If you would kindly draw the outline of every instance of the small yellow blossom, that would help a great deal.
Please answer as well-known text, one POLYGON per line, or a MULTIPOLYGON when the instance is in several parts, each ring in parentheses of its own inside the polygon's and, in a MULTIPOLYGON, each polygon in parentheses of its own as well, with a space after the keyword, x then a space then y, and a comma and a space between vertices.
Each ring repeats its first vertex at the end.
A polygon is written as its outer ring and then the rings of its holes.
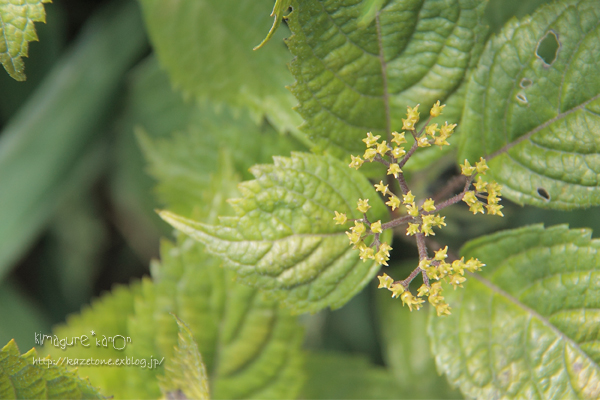
POLYGON ((404 132, 400 133, 396 132, 392 132, 393 139, 390 141, 392 142, 399 146, 404 143, 407 143, 407 141, 405 137, 405 133, 404 132))
POLYGON ((498 183, 494 181, 491 181, 487 183, 487 192, 490 194, 498 196, 501 196, 501 191, 502 187, 498 183))
POLYGON ((400 203, 400 201, 398 197, 392 194, 389 198, 389 201, 385 203, 387 205, 392 208, 392 211, 399 207, 400 203))
POLYGON ((486 163, 485 158, 484 160, 481 156, 480 158, 481 159, 477 162, 475 167, 478 173, 485 175, 487 170, 489 169, 489 168, 486 163))
POLYGON ((488 183, 482 180, 482 176, 481 178, 480 174, 477 178, 477 182, 475 183, 475 187, 478 193, 479 192, 486 192, 487 190, 488 183))
POLYGON ((421 227, 421 231, 427 236, 431 235, 434 236, 435 234, 432 229, 433 222, 434 220, 434 216, 432 215, 426 215, 422 218, 423 222, 421 227))
POLYGON ((336 224, 342 225, 346 223, 347 221, 347 217, 345 213, 339 213, 336 211, 334 211, 335 214, 334 221, 336 221, 336 224))
POLYGON ((392 250, 392 247, 388 244, 384 242, 380 244, 379 251, 384 253, 388 258, 389 256, 389 251, 392 250))
POLYGON ((363 156, 364 160, 367 161, 372 161, 377 154, 377 153, 376 149, 370 148, 368 148, 365 152, 363 156))
POLYGON ((381 233, 382 231, 381 221, 379 219, 379 221, 372 223, 370 228, 373 233, 381 233))
POLYGON ((426 286, 428 285, 423 284, 419 287, 418 292, 418 297, 422 297, 429 294, 429 287, 426 286))
POLYGON ((430 212, 436 210, 435 204, 433 199, 429 198, 424 202, 424 203, 422 207, 424 211, 430 212))
POLYGON ((438 280, 442 278, 442 276, 440 276, 440 272, 438 268, 436 266, 432 265, 426 269, 426 275, 427 275, 429 279, 433 279, 438 280))
POLYGON ((418 147, 427 147, 431 146, 431 143, 430 143, 428 138, 424 135, 422 136, 417 138, 417 143, 418 147))
POLYGON ((407 234, 409 236, 415 235, 415 234, 420 232, 420 225, 415 223, 408 223, 407 234))
POLYGON ((373 248, 366 246, 360 250, 360 256, 359 254, 360 259, 364 262, 369 259, 374 259, 375 257, 373 248))
POLYGON ((416 123, 419 121, 419 115, 418 108, 420 105, 421 104, 417 104, 414 108, 407 107, 407 118, 413 120, 415 124, 416 123))
POLYGON ((504 216, 502 212, 500 211, 503 206, 498 204, 490 204, 486 206, 489 215, 498 215, 502 217, 504 216))
POLYGON ((435 282, 431 284, 430 291, 430 296, 437 296, 441 295, 442 291, 442 289, 441 282, 435 282))
POLYGON ((438 266, 438 270, 440 274, 440 279, 444 278, 446 276, 451 272, 452 272, 452 268, 451 264, 441 260, 438 266))
POLYGON ((410 204, 405 204, 406 209, 408 214, 414 217, 416 217, 419 215, 419 211, 415 203, 414 202, 410 204))
POLYGON ((388 288, 391 292, 392 290, 392 298, 396 298, 400 296, 405 292, 405 289, 403 285, 399 282, 395 282, 388 288))
POLYGON ((475 216, 478 212, 479 213, 485 214, 483 204, 482 204, 479 202, 472 204, 469 209, 475 216))
POLYGON ((387 173, 389 175, 394 175, 395 178, 398 178, 398 174, 401 173, 402 173, 402 171, 397 163, 391 163, 389 167, 387 173))
POLYGON ((379 252, 375 254, 374 259, 378 264, 388 266, 387 262, 386 261, 390 258, 386 256, 385 253, 379 252))
POLYGON ((447 138, 452 135, 454 129, 457 125, 456 124, 452 124, 448 125, 448 123, 446 120, 445 125, 442 125, 440 129, 440 135, 443 137, 447 138))
POLYGON ((436 123, 437 124, 432 124, 428 125, 425 129, 425 134, 432 137, 433 138, 435 138, 436 132, 438 132, 438 124, 436 123))
POLYGON ((435 252, 435 255, 434 260, 442 261, 446 259, 448 257, 447 254, 448 246, 446 246, 442 249, 440 249, 435 252))
POLYGON ((385 156, 385 155, 389 150, 389 148, 385 140, 383 142, 377 145, 377 153, 381 155, 381 156, 385 156))
POLYGON ((444 315, 450 315, 451 313, 451 308, 447 303, 443 302, 435 306, 437 315, 438 317, 444 315))
POLYGON ((354 221, 355 225, 355 226, 350 228, 354 234, 355 233, 361 235, 366 232, 366 228, 364 224, 363 223, 358 221, 354 221))
POLYGON ((465 277, 458 274, 454 274, 449 277, 449 283, 454 286, 455 291, 457 287, 463 287, 462 284, 463 283, 467 280, 466 279, 465 277))
POLYGON ((398 159, 406 154, 406 152, 404 148, 402 147, 394 147, 391 153, 394 158, 398 159))
POLYGON ((466 265, 465 265, 464 261, 464 257, 463 257, 459 260, 454 260, 452 263, 452 270, 456 273, 461 274, 459 275, 464 275, 464 269, 466 265))
POLYGON ((362 237, 358 234, 354 232, 350 233, 352 232, 346 231, 348 232, 345 232, 349 239, 351 244, 356 244, 360 242, 361 238, 362 237))
POLYGON ((358 170, 362 165, 364 162, 359 156, 357 157, 351 155, 351 159, 352 159, 351 163, 349 165, 350 168, 354 168, 358 170))
POLYGON ((368 204, 369 200, 370 199, 359 199, 357 203, 357 210, 361 212, 362 213, 367 213, 367 211, 372 207, 368 204))
POLYGON ((414 130, 416 121, 414 121, 411 119, 402 119, 403 125, 402 129, 407 130, 414 130))
POLYGON ((426 270, 431 266, 431 260, 427 259, 428 258, 424 258, 419 261, 418 268, 425 271, 426 270))
POLYGON ((447 105, 440 105, 440 101, 438 100, 433 106, 430 111, 430 115, 433 117, 437 117, 442 114, 442 109, 447 105))
POLYGON ((478 200, 476 197, 475 192, 471 191, 468 191, 463 197, 462 201, 463 201, 469 205, 472 205, 478 202, 478 200))
POLYGON ((434 141, 434 145, 440 146, 441 149, 444 146, 449 146, 450 144, 446 141, 447 137, 443 136, 438 136, 440 137, 436 137, 434 141))
POLYGON ((361 140, 368 146, 366 147, 371 147, 375 145, 380 138, 382 136, 373 136, 371 132, 368 132, 367 134, 367 138, 361 140))
POLYGON ((481 266, 482 267, 486 265, 482 263, 477 259, 475 258, 470 258, 465 264, 468 271, 473 272, 481 270, 481 266))
POLYGON ((393 283, 394 282, 392 278, 386 274, 384 272, 383 275, 377 277, 379 280, 379 284, 378 289, 383 288, 389 289, 393 283))
POLYGON ((414 306, 417 311, 421 308, 422 303, 424 303, 424 300, 420 298, 413 296, 411 292, 409 291, 405 291, 400 297, 403 303, 403 305, 408 305, 408 306, 411 312, 412 311, 414 306))
POLYGON ((471 166, 468 160, 465 159, 465 163, 460 165, 461 167, 461 174, 467 176, 472 176, 475 171, 475 167, 471 166))
POLYGON ((436 216, 435 214, 433 225, 438 227, 441 228, 442 226, 446 226, 445 219, 445 217, 438 214, 436 216))
POLYGON ((403 195, 403 204, 406 204, 413 203, 415 199, 414 194, 413 196, 412 191, 410 191, 405 195, 403 195))
POLYGON ((384 196, 391 192, 389 191, 388 186, 389 185, 383 185, 383 181, 379 181, 381 182, 379 184, 375 184, 374 186, 376 189, 376 191, 381 192, 384 196))

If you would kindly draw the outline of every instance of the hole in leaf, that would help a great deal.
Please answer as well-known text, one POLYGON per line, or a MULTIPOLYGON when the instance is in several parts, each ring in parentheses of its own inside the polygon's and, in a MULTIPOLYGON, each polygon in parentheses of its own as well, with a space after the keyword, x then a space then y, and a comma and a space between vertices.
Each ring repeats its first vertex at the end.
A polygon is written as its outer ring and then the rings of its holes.
POLYGON ((551 200, 550 199, 550 195, 547 191, 546 189, 540 187, 540 188, 537 189, 537 193, 544 199, 547 201, 551 200))
POLYGON ((527 104, 528 102, 527 98, 526 98, 525 94, 521 93, 518 93, 516 96, 516 98, 519 102, 523 104, 527 104))
POLYGON ((520 82, 520 87, 523 89, 525 89, 531 86, 533 82, 533 81, 527 78, 522 78, 522 79, 520 82))
POLYGON ((544 35, 544 36, 538 43, 536 50, 536 56, 542 60, 547 66, 551 65, 556 59, 560 45, 557 35, 552 29, 544 35))

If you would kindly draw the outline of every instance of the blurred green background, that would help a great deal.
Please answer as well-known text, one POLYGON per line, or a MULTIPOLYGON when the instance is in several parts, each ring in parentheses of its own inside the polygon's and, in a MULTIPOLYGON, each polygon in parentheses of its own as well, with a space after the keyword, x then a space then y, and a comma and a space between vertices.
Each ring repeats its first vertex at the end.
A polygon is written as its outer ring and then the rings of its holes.
MULTIPOLYGON (((55 0, 46 6, 47 24, 36 24, 40 41, 31 43, 29 57, 25 60, 27 82, 16 82, 0 70, 0 343, 4 344, 14 337, 23 352, 34 346, 34 332, 50 333, 51 327, 117 283, 126 283, 147 274, 150 259, 158 256, 159 237, 171 235, 171 231, 152 211, 160 205, 134 130, 140 125, 151 138, 165 137, 189 124, 191 105, 174 91, 152 55, 138 6, 134 1, 74 0, 55 0)), ((386 307, 379 303, 374 283, 341 309, 303 317, 307 330, 306 347, 314 349, 327 349, 359 354, 380 365, 385 364, 380 337, 393 334, 393 323, 412 327, 425 342, 394 350, 417 360, 420 355, 431 361, 424 333, 426 313, 406 321, 402 315, 380 329, 377 320, 386 307)), ((451 223, 435 239, 458 249, 466 240, 492 231, 539 222, 549 225, 567 223, 572 227, 589 227, 600 232, 600 213, 598 208, 566 213, 517 206, 505 200, 505 218, 501 220, 479 216, 475 218, 464 208, 456 206, 446 214, 451 223)), ((545 2, 541 0, 491 0, 486 14, 492 32, 497 32, 512 16, 523 17, 545 2)), ((448 158, 433 169, 414 174, 412 180, 421 192, 430 192, 439 178, 453 169, 454 159, 448 158)), ((397 241, 391 262, 393 269, 400 269, 417 255, 414 245, 397 241)))

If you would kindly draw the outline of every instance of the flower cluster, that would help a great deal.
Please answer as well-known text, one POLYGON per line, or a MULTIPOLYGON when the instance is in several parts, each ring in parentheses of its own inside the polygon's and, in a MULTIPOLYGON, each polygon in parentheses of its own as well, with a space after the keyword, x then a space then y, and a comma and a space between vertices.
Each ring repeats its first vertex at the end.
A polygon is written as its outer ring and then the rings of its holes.
POLYGON ((369 199, 359 199, 356 208, 364 217, 357 219, 348 219, 346 215, 335 211, 335 223, 343 225, 349 222, 355 223, 346 233, 353 248, 358 249, 360 258, 364 261, 373 260, 379 264, 387 266, 390 255, 391 245, 380 241, 380 235, 384 230, 404 226, 406 235, 415 237, 419 253, 419 265, 405 280, 397 281, 384 273, 379 278, 379 288, 390 289, 394 298, 398 298, 411 309, 420 309, 426 296, 431 305, 436 308, 438 316, 450 314, 450 307, 444 300, 441 281, 444 281, 456 289, 466 281, 465 271, 474 272, 480 270, 483 264, 474 257, 465 262, 464 258, 448 260, 448 247, 436 250, 433 257, 429 256, 426 237, 435 235, 434 229, 446 226, 445 217, 437 213, 442 209, 463 200, 474 214, 484 213, 484 199, 488 214, 503 216, 500 205, 501 187, 495 181, 484 181, 482 177, 489 168, 482 157, 473 167, 467 159, 461 166, 464 183, 464 187, 460 193, 442 201, 436 201, 431 197, 418 202, 406 182, 402 168, 417 149, 434 145, 447 146, 456 125, 446 123, 438 128, 438 123, 430 124, 432 118, 439 116, 445 106, 438 101, 431 109, 429 119, 417 132, 417 125, 420 119, 419 106, 408 107, 406 119, 402 119, 404 132, 392 132, 388 142, 369 132, 363 141, 367 147, 362 157, 352 155, 349 167, 358 169, 366 162, 378 162, 386 166, 388 178, 387 184, 381 181, 373 186, 386 200, 385 204, 394 212, 397 208, 405 211, 401 216, 386 223, 380 221, 370 222, 367 216, 369 208, 369 199), (424 279, 415 296, 409 289, 410 284, 419 273, 424 279), (408 152, 403 145, 407 143, 406 130, 413 136, 414 141, 408 152), (390 182, 397 182, 402 194, 398 196, 390 190, 390 182), (370 245, 365 244, 365 239, 371 235, 375 237, 370 245))

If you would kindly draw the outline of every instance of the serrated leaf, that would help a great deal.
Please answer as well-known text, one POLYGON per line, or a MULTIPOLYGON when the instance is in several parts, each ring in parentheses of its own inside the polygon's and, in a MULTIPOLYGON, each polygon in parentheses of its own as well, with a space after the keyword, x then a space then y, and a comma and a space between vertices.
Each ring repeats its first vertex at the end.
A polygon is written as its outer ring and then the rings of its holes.
POLYGON ((18 81, 23 81, 27 78, 24 73, 24 63, 21 57, 27 57, 29 41, 38 41, 38 39, 33 22, 45 22, 45 12, 43 4, 51 2, 51 0, 29 0, 25 2, 18 0, 0 0, 0 61, 9 75, 18 81))
POLYGON ((291 90, 300 102, 299 111, 306 121, 304 129, 320 147, 337 156, 344 158, 364 152, 364 145, 361 141, 368 131, 386 138, 394 130, 401 130, 402 118, 406 118, 406 107, 421 104, 421 115, 427 115, 430 106, 438 100, 450 104, 440 119, 458 123, 459 113, 449 112, 450 105, 457 111, 462 110, 463 98, 455 95, 479 55, 486 30, 482 22, 486 1, 454 0, 443 3, 433 0, 387 1, 375 14, 373 22, 361 28, 361 17, 368 0, 306 0, 294 2, 288 22, 293 35, 286 43, 296 57, 290 67, 296 80, 291 90))
MULTIPOLYGON (((253 48, 263 37, 270 24, 269 17, 270 7, 268 1, 256 2, 240 2, 236 0, 184 0, 176 2, 165 2, 161 0, 141 0, 149 34, 159 61, 169 74, 174 85, 190 97, 199 98, 208 98, 214 101, 223 102, 235 107, 247 107, 252 111, 256 121, 261 121, 264 115, 280 131, 288 130, 295 131, 301 120, 292 109, 295 104, 294 98, 285 87, 293 81, 286 67, 291 58, 283 46, 275 43, 254 53, 253 48)), ((284 34, 283 28, 273 35, 274 39, 281 40, 284 34)))
POLYGON ((310 353, 307 358, 307 380, 301 392, 300 399, 399 399, 402 394, 407 395, 397 385, 393 375, 385 368, 370 363, 365 357, 340 353, 310 353))
POLYGON ((167 360, 164 377, 159 377, 159 384, 164 395, 167 399, 174 394, 182 393, 187 399, 209 400, 208 376, 205 365, 203 364, 202 357, 194 340, 193 335, 190 329, 185 323, 175 316, 179 330, 178 339, 178 345, 175 350, 174 356, 172 360, 167 360))
MULTIPOLYGON (((166 211, 161 212, 160 216, 176 228, 207 245, 209 251, 223 258, 226 266, 236 271, 241 282, 265 289, 295 313, 315 312, 328 306, 339 308, 357 293, 372 279, 379 269, 379 265, 373 261, 362 262, 358 257, 358 252, 349 246, 344 226, 333 224, 334 210, 347 214, 348 218, 363 218, 356 208, 358 198, 369 198, 372 207, 368 214, 370 221, 385 220, 387 209, 367 179, 359 173, 332 157, 293 152, 292 158, 274 157, 274 164, 254 166, 251 171, 257 179, 238 185, 245 198, 230 200, 237 216, 221 218, 220 225, 215 226, 193 221, 166 211)), ((389 242, 389 235, 385 234, 381 240, 389 242)))
POLYGON ((446 299, 453 309, 450 317, 436 317, 431 313, 429 334, 433 341, 432 348, 439 369, 469 398, 594 399, 600 398, 600 355, 598 313, 600 302, 600 241, 591 239, 591 231, 584 229, 569 230, 567 226, 561 225, 545 229, 541 224, 482 237, 466 244, 462 252, 465 257, 477 257, 487 264, 479 276, 471 276, 464 288, 456 291, 446 290, 446 299))
POLYGON ((475 161, 481 156, 487 157, 492 177, 503 185, 503 194, 515 202, 557 209, 570 209, 600 204, 600 145, 598 133, 600 129, 600 46, 600 8, 597 0, 570 0, 553 3, 539 9, 532 16, 519 21, 513 19, 500 33, 489 42, 470 81, 463 120, 463 128, 466 133, 462 138, 460 157, 461 162, 466 158, 475 161), (556 52, 545 54, 541 47, 553 42, 559 46, 556 52))
POLYGON ((260 44, 256 46, 253 50, 257 50, 264 46, 273 36, 276 31, 280 25, 284 17, 283 13, 288 10, 291 4, 292 0, 276 0, 273 10, 270 16, 275 18, 272 26, 264 40, 260 44))
POLYGON ((21 355, 15 341, 12 340, 0 350, 0 398, 7 399, 105 399, 87 380, 79 378, 75 372, 69 371, 60 365, 60 360, 41 359, 34 348, 21 355))

